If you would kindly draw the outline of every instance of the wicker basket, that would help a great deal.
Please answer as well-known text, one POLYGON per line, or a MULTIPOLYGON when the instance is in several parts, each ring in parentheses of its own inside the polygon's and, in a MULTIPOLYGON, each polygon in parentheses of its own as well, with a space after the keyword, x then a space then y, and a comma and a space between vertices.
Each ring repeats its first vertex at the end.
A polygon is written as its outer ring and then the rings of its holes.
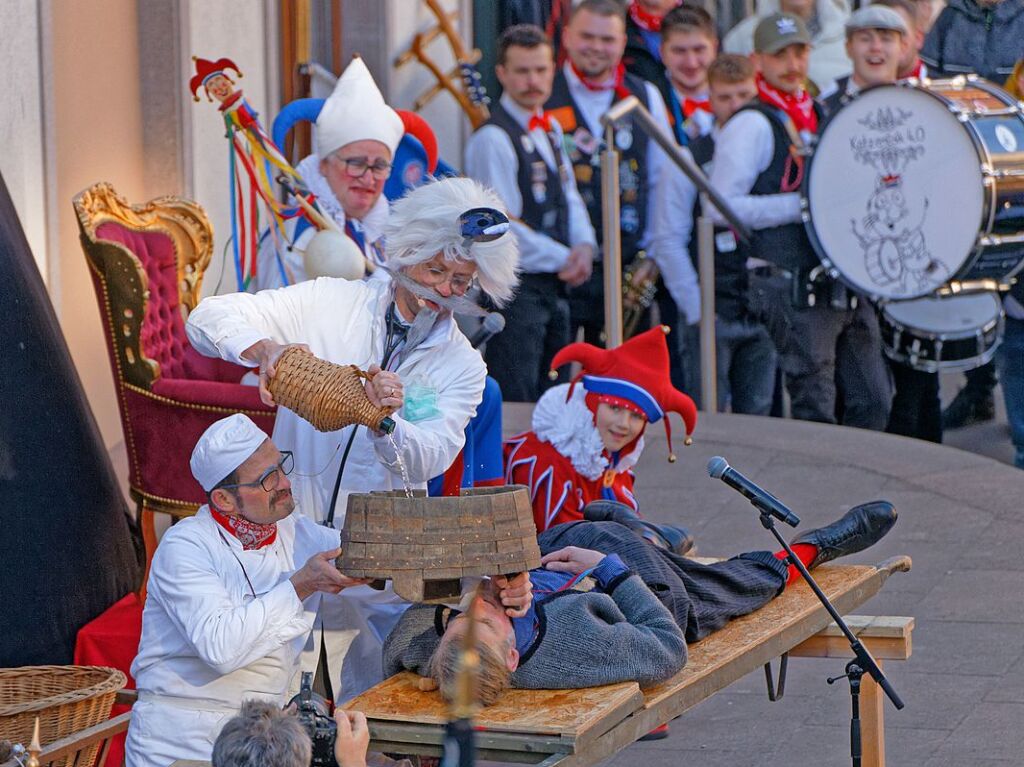
MULTIPOLYGON (((40 720, 40 741, 43 746, 109 719, 116 692, 124 687, 127 680, 124 673, 113 668, 93 666, 61 666, 51 665, 0 669, 0 737, 27 746, 31 739, 36 718, 40 720)), ((91 765, 95 760, 99 748, 99 744, 80 755, 79 764, 91 765)), ((54 764, 64 765, 63 759, 54 764)))
POLYGON ((393 409, 375 407, 367 397, 361 380, 371 378, 354 365, 339 365, 325 361, 300 348, 292 348, 284 352, 277 362, 275 376, 269 381, 269 389, 278 405, 288 408, 309 422, 320 431, 328 432, 340 429, 352 424, 361 424, 378 431, 390 432, 395 427, 389 416, 393 409))

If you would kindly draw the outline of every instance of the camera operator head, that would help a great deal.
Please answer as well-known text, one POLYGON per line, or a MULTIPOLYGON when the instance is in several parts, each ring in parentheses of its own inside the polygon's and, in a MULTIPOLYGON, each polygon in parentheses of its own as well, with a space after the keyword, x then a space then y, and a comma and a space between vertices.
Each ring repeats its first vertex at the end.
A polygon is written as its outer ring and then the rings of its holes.
POLYGON ((227 722, 215 742, 212 755, 212 767, 309 767, 312 756, 312 746, 310 738, 296 716, 266 701, 247 700, 242 703, 240 713, 227 722))

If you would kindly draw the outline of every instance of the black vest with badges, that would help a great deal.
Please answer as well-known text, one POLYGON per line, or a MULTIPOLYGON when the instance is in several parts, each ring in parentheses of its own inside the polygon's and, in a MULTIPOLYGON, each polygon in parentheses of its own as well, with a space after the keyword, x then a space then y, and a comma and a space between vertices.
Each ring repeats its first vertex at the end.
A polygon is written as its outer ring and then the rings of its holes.
MULTIPOLYGON (((544 108, 562 127, 568 156, 572 165, 578 189, 588 212, 598 243, 602 242, 601 174, 600 157, 603 143, 602 136, 591 136, 584 117, 572 98, 564 72, 560 67, 555 76, 552 93, 544 108)), ((616 148, 619 152, 620 210, 621 248, 623 262, 628 263, 637 251, 647 223, 649 190, 646 165, 648 141, 648 135, 630 121, 615 131, 616 148)), ((645 107, 650 108, 644 81, 627 73, 623 84, 645 107)))
MULTIPOLYGON (((715 242, 714 264, 715 268, 715 314, 729 320, 739 320, 745 313, 749 281, 746 266, 746 255, 740 248, 735 234, 727 226, 714 228, 715 242)), ((695 161, 707 174, 713 157, 715 143, 711 134, 693 139, 689 146, 695 161)), ((696 224, 700 211, 700 195, 694 204, 693 217, 694 224, 689 243, 689 250, 695 269, 698 269, 697 235, 696 224)))
MULTIPOLYGON (((740 110, 755 110, 765 115, 771 127, 773 135, 773 153, 770 164, 757 178, 751 190, 751 195, 770 195, 788 192, 799 192, 808 158, 796 155, 796 148, 786 127, 787 116, 777 108, 755 100, 740 110)), ((801 221, 752 231, 750 255, 766 260, 790 271, 805 273, 819 265, 820 261, 811 244, 805 227, 801 221)), ((819 104, 815 103, 814 107, 820 123, 824 118, 819 104)))
MULTIPOLYGON (((534 144, 534 138, 498 103, 492 106, 490 117, 486 124, 493 125, 508 133, 518 161, 517 181, 522 200, 521 220, 533 230, 542 233, 563 244, 569 245, 569 219, 568 204, 563 185, 562 173, 552 170, 546 163, 534 144)), ((548 133, 556 164, 561 168, 559 149, 548 133)))
POLYGON ((847 92, 850 77, 849 75, 836 79, 834 86, 834 90, 831 90, 829 94, 821 98, 821 103, 825 113, 829 117, 833 116, 838 110, 853 98, 847 92))

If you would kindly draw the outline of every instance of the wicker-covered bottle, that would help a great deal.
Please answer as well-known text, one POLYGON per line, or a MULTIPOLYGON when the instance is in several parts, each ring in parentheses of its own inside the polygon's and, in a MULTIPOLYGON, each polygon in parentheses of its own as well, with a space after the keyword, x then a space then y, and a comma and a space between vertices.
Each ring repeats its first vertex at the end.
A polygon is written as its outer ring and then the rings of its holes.
POLYGON ((339 365, 321 359, 298 346, 285 351, 278 360, 274 377, 269 382, 269 389, 277 404, 291 410, 310 423, 319 431, 328 432, 337 430, 352 424, 362 424, 374 430, 389 433, 394 429, 396 423, 389 417, 394 409, 373 406, 364 390, 363 380, 373 378, 354 365, 339 365))

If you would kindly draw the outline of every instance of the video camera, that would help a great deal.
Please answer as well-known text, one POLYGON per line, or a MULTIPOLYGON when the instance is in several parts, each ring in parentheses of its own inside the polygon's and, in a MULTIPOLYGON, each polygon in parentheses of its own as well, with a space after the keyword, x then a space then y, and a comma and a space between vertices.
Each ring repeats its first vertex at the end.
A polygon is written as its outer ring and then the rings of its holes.
POLYGON ((312 691, 313 672, 302 672, 300 690, 287 705, 295 704, 299 721, 312 740, 312 754, 311 767, 338 767, 334 755, 337 726, 331 715, 330 704, 323 696, 312 691))

